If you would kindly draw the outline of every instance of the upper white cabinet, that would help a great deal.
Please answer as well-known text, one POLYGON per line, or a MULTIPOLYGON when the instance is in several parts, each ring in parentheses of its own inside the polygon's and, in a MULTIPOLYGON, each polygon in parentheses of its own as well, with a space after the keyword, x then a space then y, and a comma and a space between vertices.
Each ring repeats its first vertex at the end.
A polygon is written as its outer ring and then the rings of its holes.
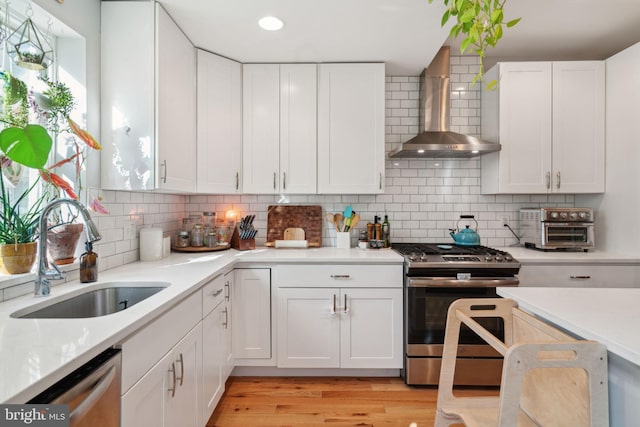
POLYGON ((215 193, 232 194, 241 192, 242 151, 242 65, 238 62, 227 59, 202 50, 197 50, 197 193, 215 193))
POLYGON ((110 189, 139 190, 158 189, 187 192, 195 191, 196 173, 196 94, 195 89, 196 67, 195 48, 158 2, 109 1, 101 3, 101 66, 102 90, 101 95, 102 187, 110 189))
POLYGON ((604 137, 604 61, 576 61, 572 62, 529 62, 499 63, 486 73, 486 80, 499 79, 498 90, 488 91, 483 87, 482 98, 482 137, 488 140, 501 142, 502 151, 482 156, 481 193, 595 193, 604 191, 605 142, 604 137))
POLYGON ((384 155, 385 89, 384 63, 362 64, 319 64, 318 100, 318 194, 351 194, 382 193, 384 186, 384 155))
POLYGON ((316 64, 244 64, 243 72, 243 193, 263 194, 284 193, 316 193, 317 68, 316 64))

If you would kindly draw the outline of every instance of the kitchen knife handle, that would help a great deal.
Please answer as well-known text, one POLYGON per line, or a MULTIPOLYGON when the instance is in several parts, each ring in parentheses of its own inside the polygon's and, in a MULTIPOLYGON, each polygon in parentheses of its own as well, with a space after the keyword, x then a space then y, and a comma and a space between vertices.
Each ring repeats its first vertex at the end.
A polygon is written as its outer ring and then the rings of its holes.
POLYGON ((239 190, 239 172, 236 172, 235 177, 236 184, 235 185, 235 189, 238 190, 239 190))
POLYGON ((286 172, 283 172, 283 190, 286 190, 286 172))
POLYGON ((550 189, 551 185, 551 173, 549 172, 547 172, 546 177, 546 188, 549 189, 550 189))
POLYGON ((556 183, 557 189, 560 189, 561 183, 561 175, 559 170, 557 173, 557 181, 556 183))

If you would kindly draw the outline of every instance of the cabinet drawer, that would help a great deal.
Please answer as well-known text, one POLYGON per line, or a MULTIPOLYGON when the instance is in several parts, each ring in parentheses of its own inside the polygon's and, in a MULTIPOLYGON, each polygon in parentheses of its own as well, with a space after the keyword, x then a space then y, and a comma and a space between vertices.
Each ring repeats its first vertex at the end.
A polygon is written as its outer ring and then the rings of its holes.
POLYGON ((520 282, 520 286, 559 287, 635 287, 640 286, 640 266, 628 265, 586 265, 578 264, 574 265, 522 265, 518 275, 520 282))
POLYGON ((122 343, 122 385, 121 390, 123 394, 135 383, 202 319, 202 294, 199 290, 132 336, 122 343))
POLYGON ((208 314, 229 295, 230 289, 228 288, 228 283, 225 279, 225 275, 219 275, 206 284, 203 288, 202 310, 205 317, 208 314), (226 282, 227 286, 224 286, 226 282))
POLYGON ((346 264, 316 265, 302 264, 300 265, 289 265, 279 266, 274 269, 273 278, 275 286, 280 287, 382 287, 387 288, 402 287, 403 274, 401 265, 354 265, 346 264))

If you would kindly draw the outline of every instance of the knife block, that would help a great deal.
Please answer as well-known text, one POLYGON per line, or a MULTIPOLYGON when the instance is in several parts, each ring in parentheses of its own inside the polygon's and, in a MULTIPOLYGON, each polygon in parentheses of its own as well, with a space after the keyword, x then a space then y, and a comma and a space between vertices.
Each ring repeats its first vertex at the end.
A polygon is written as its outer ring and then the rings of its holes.
POLYGON ((237 225, 233 232, 230 243, 232 248, 239 250, 248 250, 255 249, 255 238, 249 239, 240 239, 240 236, 237 225))

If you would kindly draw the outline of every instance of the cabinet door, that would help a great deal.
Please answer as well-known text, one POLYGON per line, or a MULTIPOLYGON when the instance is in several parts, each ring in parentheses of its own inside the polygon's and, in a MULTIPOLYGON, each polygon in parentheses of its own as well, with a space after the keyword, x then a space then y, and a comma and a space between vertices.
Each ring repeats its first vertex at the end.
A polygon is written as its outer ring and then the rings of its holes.
POLYGON ((242 156, 242 68, 240 63, 213 54, 202 50, 197 50, 197 193, 219 193, 228 194, 240 192, 240 180, 242 156))
POLYGON ((225 284, 225 298, 222 316, 224 317, 221 323, 223 327, 222 332, 222 383, 224 384, 230 375, 234 367, 235 361, 232 344, 233 344, 232 335, 232 290, 234 286, 235 275, 233 271, 231 271, 224 276, 225 284))
POLYGON ((236 359, 271 359, 271 294, 270 269, 236 269, 235 274, 235 281, 232 291, 232 298, 235 305, 232 314, 233 352, 236 359))
POLYGON ((279 191, 279 112, 280 108, 279 101, 280 91, 279 64, 243 64, 243 192, 253 194, 272 194, 279 191))
POLYGON ((278 344, 277 348, 278 368, 335 368, 340 366, 340 316, 337 312, 338 308, 339 290, 328 288, 278 288, 277 293, 277 329, 278 344))
POLYGON ((156 2, 156 61, 157 115, 156 119, 157 137, 157 158, 158 172, 156 176, 158 188, 178 191, 195 192, 196 172, 196 99, 195 94, 196 66, 195 49, 189 40, 162 7, 156 2))
POLYGON ((224 390, 224 380, 222 379, 223 347, 223 328, 222 323, 224 320, 223 310, 226 304, 220 304, 202 320, 203 341, 202 352, 203 356, 202 369, 202 402, 203 420, 208 420, 220 399, 224 390))
POLYGON ((396 368, 401 369, 403 365, 403 318, 402 314, 403 300, 402 289, 363 289, 354 288, 341 290, 340 301, 340 368, 396 368))
POLYGON ((155 106, 154 102, 155 86, 154 74, 155 70, 155 54, 154 49, 155 37, 154 2, 101 2, 101 139, 103 149, 101 153, 101 187, 105 189, 128 190, 149 190, 155 187, 155 106))
POLYGON ((121 427, 160 427, 170 425, 165 422, 165 414, 167 402, 171 395, 170 389, 173 383, 173 373, 170 369, 172 368, 173 357, 172 353, 168 353, 133 386, 121 397, 121 427))
POLYGON ((553 62, 553 182, 552 191, 566 193, 583 193, 604 192, 605 138, 604 129, 605 111, 605 82, 603 61, 574 61, 570 62, 553 62))
POLYGON ((202 425, 200 399, 201 394, 202 354, 201 342, 202 338, 202 324, 198 323, 176 346, 172 352, 172 362, 176 371, 175 394, 168 397, 165 412, 165 426, 170 427, 174 426, 189 427, 198 427, 202 425))
POLYGON ((317 160, 317 64, 288 64, 280 66, 280 192, 291 194, 316 194, 317 160))
POLYGON ((498 106, 499 112, 499 132, 502 148, 499 154, 499 192, 508 193, 547 193, 550 188, 552 137, 551 128, 551 105, 552 75, 550 62, 499 63, 499 77, 500 81, 498 106))
POLYGON ((384 175, 384 134, 385 110, 384 64, 319 64, 318 109, 318 194, 346 194, 383 193, 384 175))

